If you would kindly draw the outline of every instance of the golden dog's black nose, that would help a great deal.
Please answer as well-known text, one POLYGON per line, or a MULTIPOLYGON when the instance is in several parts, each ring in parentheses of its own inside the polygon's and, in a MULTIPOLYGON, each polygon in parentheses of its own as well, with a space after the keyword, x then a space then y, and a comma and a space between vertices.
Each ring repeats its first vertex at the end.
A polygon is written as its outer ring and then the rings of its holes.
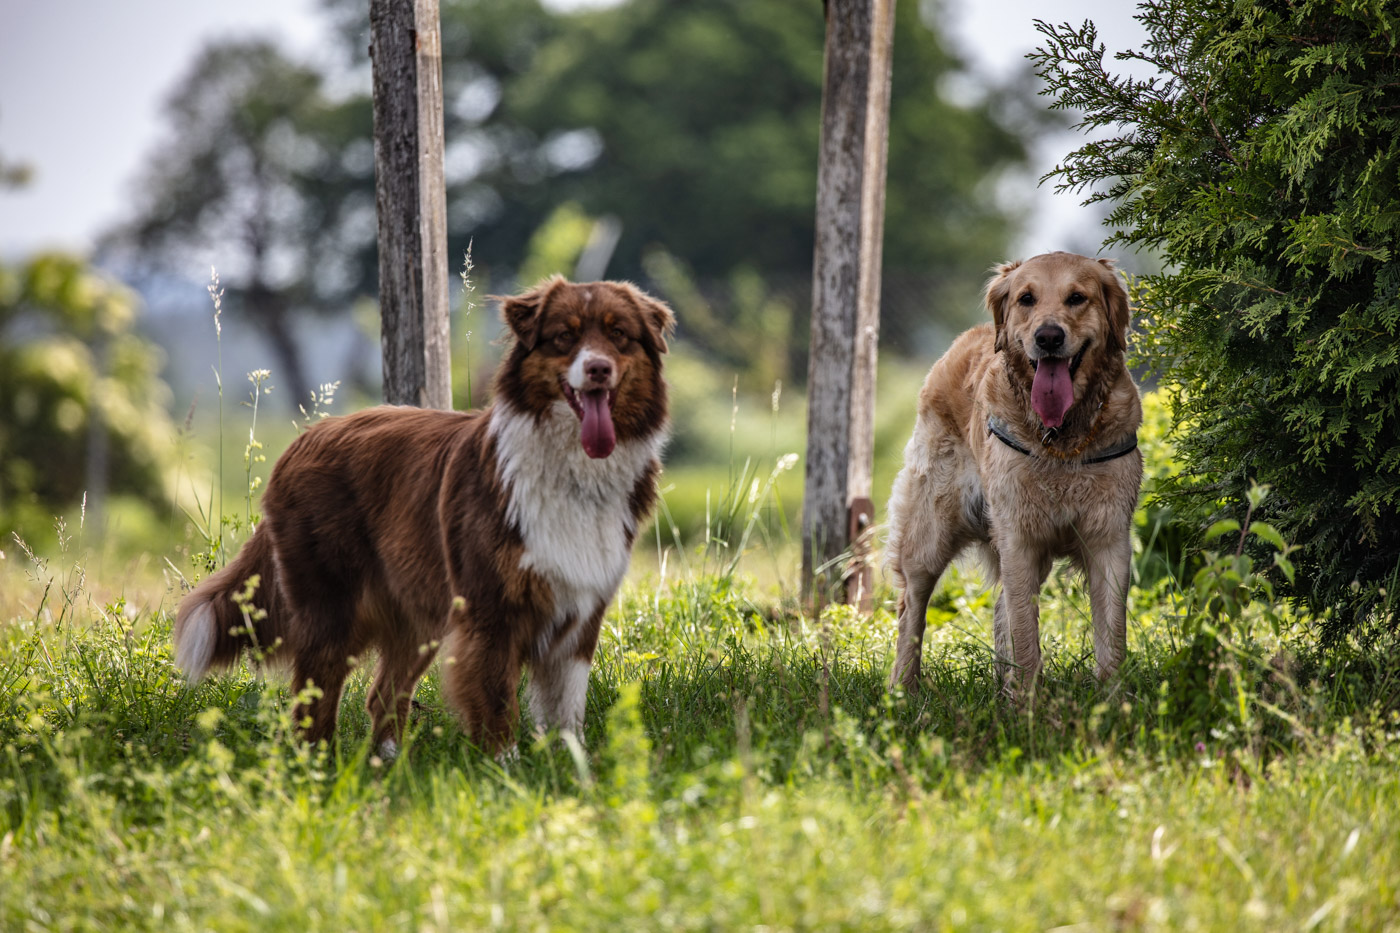
POLYGON ((1035 343, 1040 350, 1050 354, 1058 353, 1064 348, 1065 332, 1061 326, 1048 324, 1038 327, 1034 333, 1035 343))

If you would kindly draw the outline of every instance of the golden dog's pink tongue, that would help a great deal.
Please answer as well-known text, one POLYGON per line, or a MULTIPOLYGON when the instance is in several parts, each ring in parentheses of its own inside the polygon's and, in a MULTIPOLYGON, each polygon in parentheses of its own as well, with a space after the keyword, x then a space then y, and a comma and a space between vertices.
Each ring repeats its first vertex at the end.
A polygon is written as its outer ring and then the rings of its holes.
POLYGON ((1059 427, 1063 422, 1065 414, 1073 404, 1073 389, 1068 360, 1063 359, 1045 358, 1040 361, 1035 372, 1031 393, 1032 405, 1045 426, 1051 428, 1059 427))
POLYGON ((589 457, 597 459, 609 457, 615 446, 616 437, 609 404, 609 392, 601 391, 579 393, 578 400, 583 411, 581 430, 581 440, 585 451, 589 457))

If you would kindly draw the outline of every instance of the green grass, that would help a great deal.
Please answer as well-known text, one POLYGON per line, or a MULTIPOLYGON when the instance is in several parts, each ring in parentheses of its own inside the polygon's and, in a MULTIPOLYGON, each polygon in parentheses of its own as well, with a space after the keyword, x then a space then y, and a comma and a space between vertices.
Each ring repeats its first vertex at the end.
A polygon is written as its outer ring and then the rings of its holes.
MULTIPOLYGON (((171 665, 168 606, 148 612, 93 600, 67 571, 27 581, 10 564, 5 587, 20 594, 0 630, 0 929, 288 929, 292 930, 641 929, 1396 929, 1400 922, 1400 730, 1395 676, 1379 666, 1275 664, 1276 674, 1253 679, 1240 711, 1203 725, 1173 714, 1169 668, 1180 628, 1165 592, 1133 592, 1130 661, 1115 691, 1094 685, 1083 593, 1057 577, 1045 602, 1047 679, 1032 708, 1001 701, 991 675, 988 595, 956 572, 931 609, 924 689, 914 698, 884 690, 894 632, 887 608, 866 619, 838 607, 816 623, 734 574, 674 575, 662 590, 650 579, 633 580, 609 616, 590 686, 585 753, 556 742, 523 743, 520 759, 502 768, 470 747, 440 700, 434 674, 425 681, 404 758, 379 762, 367 750, 363 675, 349 686, 336 747, 311 751, 288 739, 286 687, 245 669, 189 687, 171 665)), ((1250 657, 1265 657, 1280 646, 1248 644, 1250 657)))
MULTIPOLYGON (((665 472, 662 514, 640 543, 632 578, 608 615, 590 685, 584 747, 524 739, 519 758, 503 767, 473 749, 440 699, 435 672, 424 681, 402 758, 386 764, 368 748, 364 673, 351 678, 334 746, 310 750, 291 739, 286 684, 245 668, 189 686, 171 663, 170 612, 209 522, 172 514, 170 557, 128 560, 108 541, 80 566, 64 553, 43 564, 9 543, 0 554, 0 930, 135 929, 379 930, 578 929, 1400 930, 1400 668, 1395 651, 1311 656, 1311 621, 1256 603, 1229 620, 1224 645, 1191 640, 1206 629, 1159 552, 1140 555, 1145 588, 1131 592, 1130 659, 1112 690, 1093 682, 1087 598, 1071 579, 1054 577, 1042 606, 1047 675, 1032 704, 1006 703, 992 677, 989 592, 955 569, 932 601, 922 691, 910 697, 885 690, 895 634, 887 590, 869 619, 836 606, 815 620, 798 607, 793 536, 801 469, 778 470, 782 454, 800 448, 801 406, 724 405, 727 389, 695 380, 674 458, 665 472)), ((191 484, 233 516, 254 508, 241 442, 224 444, 224 468, 191 484)), ((896 411, 877 428, 882 490, 913 415, 896 411)), ((258 427, 270 452, 285 448, 293 429, 274 420, 258 427)), ((1169 454, 1150 436, 1153 471, 1169 468, 1169 454)), ((79 516, 69 537, 92 550, 79 516)), ((218 527, 231 549, 243 526, 218 527)))
MULTIPOLYGON (((749 398, 680 352, 671 360, 677 421, 658 525, 643 533, 632 578, 608 616, 590 686, 584 748, 524 740, 519 758, 503 767, 471 748, 439 696, 435 672, 421 686, 403 757, 386 764, 368 749, 363 672, 348 685, 336 744, 311 750, 292 740, 285 683, 245 668, 190 686, 173 667, 169 634, 178 581, 214 535, 231 549, 255 507, 256 479, 294 435, 289 419, 265 414, 256 428, 269 460, 244 462, 249 411, 209 409, 188 436, 182 490, 199 501, 190 512, 124 516, 87 530, 79 509, 59 533, 90 556, 33 560, 14 541, 0 544, 0 930, 507 930, 751 929, 1400 930, 1400 651, 1348 646, 1324 658, 1311 653, 1312 622, 1265 603, 1246 606, 1223 623, 1224 641, 1201 640, 1221 620, 1190 613, 1196 585, 1174 585, 1148 509, 1140 510, 1142 588, 1131 592, 1130 659, 1111 690, 1093 682, 1087 599, 1076 584, 1055 576, 1042 603, 1046 677, 1032 704, 1006 703, 992 677, 989 593, 955 570, 933 599, 921 692, 894 696, 884 688, 895 638, 888 590, 870 619, 836 606, 813 620, 793 598, 801 469, 777 470, 783 454, 803 449, 800 398, 749 398)), ((887 490, 910 426, 921 370, 882 371, 875 490, 887 490)), ((1172 471, 1161 424, 1143 434, 1152 478, 1172 471)), ((1220 571, 1201 579, 1233 606, 1259 591, 1220 571)))

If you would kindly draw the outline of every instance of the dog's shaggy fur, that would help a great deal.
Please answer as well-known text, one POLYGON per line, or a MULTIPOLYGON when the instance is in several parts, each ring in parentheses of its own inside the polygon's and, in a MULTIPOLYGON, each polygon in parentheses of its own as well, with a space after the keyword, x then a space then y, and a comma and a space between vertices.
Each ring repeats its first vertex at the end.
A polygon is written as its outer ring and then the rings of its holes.
POLYGON ((994 646, 1007 692, 1032 685, 1041 668, 1038 595, 1056 557, 1068 557, 1086 576, 1090 595, 1097 676, 1110 678, 1126 655, 1125 602, 1131 559, 1130 526, 1143 471, 1139 451, 1092 463, 1132 445, 1141 419, 1140 396, 1124 362, 1129 313, 1127 293, 1109 262, 1065 253, 1053 253, 999 266, 986 286, 985 302, 994 320, 962 334, 931 370, 921 391, 917 421, 890 499, 887 561, 900 592, 897 654, 890 684, 917 688, 927 603, 946 566, 969 545, 978 545, 991 574, 1003 586, 994 610, 994 646))
POLYGON ((320 696, 298 704, 294 716, 311 742, 333 735, 343 683, 354 660, 377 648, 380 661, 367 701, 376 742, 386 754, 396 752, 417 683, 442 644, 444 692, 477 745, 495 754, 513 747, 521 666, 530 666, 530 705, 537 725, 582 732, 587 681, 602 618, 628 567, 633 536, 652 505, 668 413, 661 357, 674 322, 670 309, 626 283, 572 284, 558 277, 503 303, 502 312, 515 340, 496 374, 492 406, 465 414, 385 406, 319 423, 297 439, 275 465, 262 504, 264 519, 234 560, 202 582, 180 605, 175 630, 177 662, 192 678, 233 662, 254 644, 274 660, 290 661, 294 690, 314 685, 320 696), (238 606, 233 598, 253 576, 260 578, 250 605, 238 606))

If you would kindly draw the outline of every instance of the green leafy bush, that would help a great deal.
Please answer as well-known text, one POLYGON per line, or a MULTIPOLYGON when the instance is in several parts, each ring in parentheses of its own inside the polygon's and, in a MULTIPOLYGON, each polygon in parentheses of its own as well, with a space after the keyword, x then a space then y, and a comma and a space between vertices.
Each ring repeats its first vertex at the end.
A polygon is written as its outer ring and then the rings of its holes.
POLYGON ((1204 526, 1241 510, 1252 481, 1274 489, 1260 516, 1298 546, 1296 592, 1318 610, 1331 609, 1322 630, 1331 643, 1350 633, 1396 623, 1387 595, 1400 564, 1400 229, 1400 9, 1379 0, 1304 0, 1286 5, 1208 0, 1156 0, 1138 5, 1149 38, 1143 51, 1118 54, 1119 60, 1146 63, 1161 74, 1144 80, 1110 74, 1094 26, 1039 26, 1048 43, 1034 55, 1056 107, 1081 111, 1081 127, 1113 131, 1076 149, 1050 175, 1063 189, 1090 190, 1089 202, 1110 202, 1110 242, 1159 250, 1166 270, 1145 278, 1138 292, 1145 332, 1138 348, 1172 396, 1182 470, 1176 506, 1204 526))
POLYGON ((1143 587, 1176 573, 1185 574, 1188 549, 1183 531, 1170 502, 1170 489, 1181 468, 1172 435, 1173 426, 1169 398, 1161 389, 1142 393, 1143 420, 1138 432, 1139 448, 1143 454, 1144 470, 1141 501, 1133 516, 1135 536, 1137 583, 1143 587))
POLYGON ((1168 658, 1161 687, 1167 707, 1177 724, 1201 731, 1226 725, 1248 730, 1255 712, 1252 699, 1270 668, 1258 646, 1261 633, 1276 645, 1292 621, 1276 600, 1271 570, 1290 583, 1296 575, 1291 558, 1296 550, 1268 523, 1251 519, 1268 499, 1268 488, 1253 485, 1248 492, 1244 522, 1229 517, 1215 522, 1203 535, 1207 548, 1200 556, 1189 584, 1179 592, 1181 647, 1168 658), (1258 562, 1247 550, 1247 544, 1272 556, 1269 563, 1258 562))

